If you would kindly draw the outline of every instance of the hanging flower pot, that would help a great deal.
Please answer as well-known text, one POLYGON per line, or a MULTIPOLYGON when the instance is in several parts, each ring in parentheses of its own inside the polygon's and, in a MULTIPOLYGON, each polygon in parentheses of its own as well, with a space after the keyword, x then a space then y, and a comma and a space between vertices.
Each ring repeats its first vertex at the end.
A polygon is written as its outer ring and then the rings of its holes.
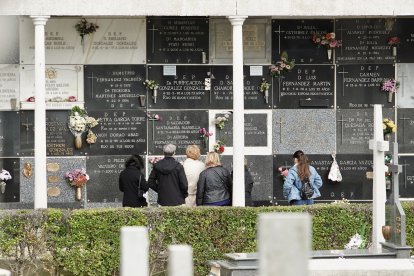
POLYGON ((154 105, 156 102, 157 96, 158 92, 157 94, 157 88, 154 88, 153 91, 153 97, 154 105))
POLYGON ((388 133, 384 134, 384 141, 390 141, 391 139, 391 133, 388 133))
POLYGON ((327 51, 328 60, 330 61, 332 58, 332 51, 334 51, 330 48, 328 48, 327 51))
POLYGON ((397 48, 398 47, 394 46, 392 48, 392 56, 396 57, 397 55, 397 48))
POLYGON ((388 103, 392 103, 393 101, 393 94, 395 93, 391 92, 388 92, 388 103))
POLYGON ((5 192, 6 187, 6 183, 5 181, 12 179, 12 177, 8 171, 3 169, 0 172, 0 190, 3 195, 5 192))
POLYGON ((5 193, 6 183, 7 182, 1 181, 0 184, 0 189, 2 194, 4 194, 5 193))
POLYGON ((76 190, 76 200, 80 201, 82 198, 82 189, 81 187, 77 187, 76 190))
POLYGON ((383 225, 385 226, 382 226, 382 233, 385 240, 389 240, 391 237, 392 227, 387 225, 383 225))
POLYGON ((82 141, 81 134, 79 135, 75 135, 74 138, 74 145, 75 149, 79 149, 77 150, 81 149, 82 145, 82 141))

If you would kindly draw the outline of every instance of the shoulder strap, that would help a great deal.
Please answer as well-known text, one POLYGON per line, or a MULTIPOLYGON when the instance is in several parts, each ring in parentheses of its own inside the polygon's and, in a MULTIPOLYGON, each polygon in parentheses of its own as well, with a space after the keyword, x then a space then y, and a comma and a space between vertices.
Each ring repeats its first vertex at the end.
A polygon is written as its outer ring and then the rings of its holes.
POLYGON ((141 178, 142 174, 140 172, 139 181, 138 190, 140 190, 141 178))

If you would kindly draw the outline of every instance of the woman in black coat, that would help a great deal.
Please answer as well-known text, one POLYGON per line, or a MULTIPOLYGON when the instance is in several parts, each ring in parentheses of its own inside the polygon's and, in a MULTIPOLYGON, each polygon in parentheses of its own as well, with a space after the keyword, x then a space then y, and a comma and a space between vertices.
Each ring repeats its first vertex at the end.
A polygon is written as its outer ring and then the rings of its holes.
POLYGON ((142 172, 144 168, 144 162, 141 156, 137 155, 132 155, 126 160, 125 165, 125 169, 120 173, 119 180, 119 189, 124 193, 123 200, 123 207, 144 207, 148 205, 146 199, 142 196, 149 189, 148 184, 143 173, 142 172))

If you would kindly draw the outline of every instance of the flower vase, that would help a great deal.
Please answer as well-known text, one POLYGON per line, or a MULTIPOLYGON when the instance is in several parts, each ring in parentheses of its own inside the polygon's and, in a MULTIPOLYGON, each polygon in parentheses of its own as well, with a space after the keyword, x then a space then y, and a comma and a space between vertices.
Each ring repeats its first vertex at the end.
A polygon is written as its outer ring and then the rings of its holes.
POLYGON ((267 88, 265 91, 265 95, 264 96, 266 104, 268 104, 269 92, 267 88))
POLYGON ((328 60, 330 61, 332 58, 332 51, 334 51, 330 48, 328 48, 327 51, 328 60))
POLYGON ((391 92, 388 92, 388 103, 392 103, 393 101, 393 94, 395 93, 391 92))
POLYGON ((205 150, 207 148, 208 140, 208 138, 207 137, 203 137, 202 142, 202 146, 205 150))
POLYGON ((157 95, 157 90, 155 87, 153 90, 153 99, 154 105, 156 103, 157 95))
POLYGON ((82 145, 82 143, 81 134, 76 134, 74 138, 74 145, 75 149, 79 149, 77 150, 81 149, 82 145))
POLYGON ((391 139, 391 133, 385 133, 384 136, 384 141, 390 141, 391 139))
POLYGON ((394 46, 392 48, 392 56, 396 57, 397 55, 397 48, 398 47, 394 46))
POLYGON ((6 183, 7 182, 1 181, 0 184, 0 189, 2 194, 4 194, 5 193, 6 183))
POLYGON ((145 95, 139 95, 139 99, 140 105, 141 107, 145 107, 145 103, 146 97, 145 95))
POLYGON ((387 178, 385 182, 386 186, 386 190, 390 190, 391 188, 391 183, 392 185, 391 179, 389 179, 387 178))
POLYGON ((387 225, 383 225, 385 226, 382 226, 382 233, 385 240, 389 240, 391 237, 392 227, 387 225))
POLYGON ((82 198, 82 189, 81 187, 77 187, 76 190, 76 200, 80 201, 82 198))

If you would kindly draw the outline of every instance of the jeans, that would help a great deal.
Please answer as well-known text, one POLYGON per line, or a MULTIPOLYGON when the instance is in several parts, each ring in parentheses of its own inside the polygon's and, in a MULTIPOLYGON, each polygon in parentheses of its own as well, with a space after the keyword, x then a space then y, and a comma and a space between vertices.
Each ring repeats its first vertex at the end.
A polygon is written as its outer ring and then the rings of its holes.
POLYGON ((290 203, 288 204, 293 205, 311 205, 315 202, 314 201, 313 199, 304 199, 300 200, 294 200, 290 201, 290 203))

